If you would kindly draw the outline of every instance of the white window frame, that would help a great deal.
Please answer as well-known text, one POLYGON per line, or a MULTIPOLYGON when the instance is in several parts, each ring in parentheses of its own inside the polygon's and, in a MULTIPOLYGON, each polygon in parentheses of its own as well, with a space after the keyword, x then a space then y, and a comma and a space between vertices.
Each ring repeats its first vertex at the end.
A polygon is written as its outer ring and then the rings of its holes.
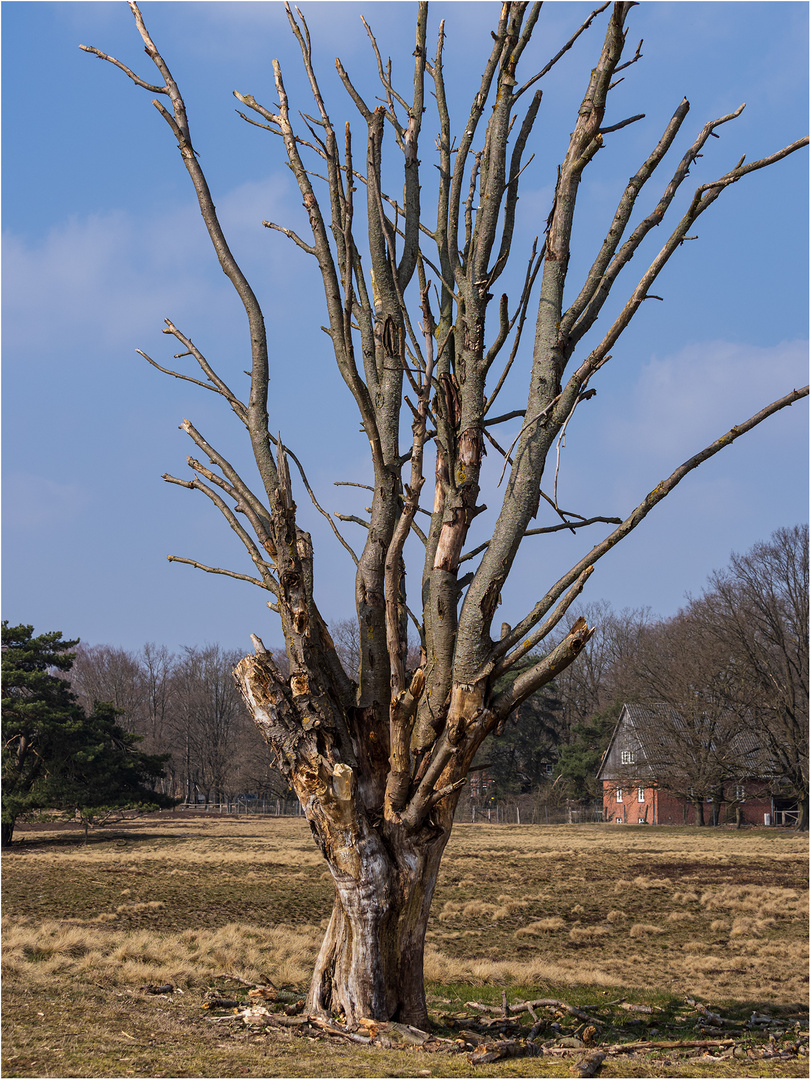
POLYGON ((638 803, 645 803, 645 788, 641 786, 638 789, 638 803))
POLYGON ((745 797, 745 786, 741 784, 735 786, 735 797, 736 801, 740 802, 744 801, 745 797))
POLYGON ((621 751, 621 765, 631 765, 635 764, 635 756, 634 751, 627 749, 621 751))
POLYGON ((617 787, 616 792, 616 796, 615 800, 618 804, 623 802, 623 790, 621 787, 617 787))

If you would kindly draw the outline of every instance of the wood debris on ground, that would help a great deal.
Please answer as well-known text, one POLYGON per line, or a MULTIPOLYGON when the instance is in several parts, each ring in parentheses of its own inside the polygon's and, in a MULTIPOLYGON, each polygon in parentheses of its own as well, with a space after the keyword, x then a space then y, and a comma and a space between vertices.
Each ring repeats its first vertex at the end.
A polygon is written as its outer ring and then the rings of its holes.
POLYGON ((433 1018, 438 1035, 400 1022, 363 1019, 352 1028, 345 1025, 342 1018, 305 1015, 304 1000, 293 991, 281 990, 269 982, 265 985, 252 985, 241 997, 213 987, 202 1002, 210 1021, 220 1023, 236 1022, 259 1034, 282 1033, 383 1048, 467 1054, 472 1065, 484 1065, 511 1058, 542 1056, 571 1060, 571 1075, 584 1078, 598 1076, 606 1059, 624 1055, 663 1053, 670 1057, 699 1056, 707 1060, 745 1059, 752 1060, 789 1059, 808 1055, 808 1014, 800 1013, 780 1018, 756 1012, 744 1020, 725 1017, 716 1009, 687 996, 679 1013, 670 1015, 663 1007, 636 1003, 621 999, 580 1008, 554 997, 509 1002, 505 991, 500 1005, 469 1001, 460 1012, 437 1012, 433 1018), (667 1038, 667 1030, 693 1030, 695 1037, 667 1038), (641 1025, 648 1038, 639 1038, 641 1025))

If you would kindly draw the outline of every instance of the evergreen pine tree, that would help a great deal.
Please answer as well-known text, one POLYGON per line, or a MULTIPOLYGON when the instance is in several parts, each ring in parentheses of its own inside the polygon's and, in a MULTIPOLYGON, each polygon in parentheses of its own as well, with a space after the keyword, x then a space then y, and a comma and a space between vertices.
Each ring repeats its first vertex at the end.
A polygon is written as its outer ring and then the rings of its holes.
POLYGON ((172 805, 172 801, 153 791, 151 785, 161 776, 164 757, 142 754, 135 748, 140 738, 124 731, 116 721, 116 710, 110 703, 97 703, 88 716, 79 705, 68 683, 55 672, 68 672, 76 655, 70 651, 79 641, 63 641, 61 632, 50 632, 35 637, 32 625, 9 626, 6 620, 2 626, 2 782, 2 845, 10 844, 16 820, 25 813, 44 808, 68 812, 79 811, 87 826, 91 809, 172 805))

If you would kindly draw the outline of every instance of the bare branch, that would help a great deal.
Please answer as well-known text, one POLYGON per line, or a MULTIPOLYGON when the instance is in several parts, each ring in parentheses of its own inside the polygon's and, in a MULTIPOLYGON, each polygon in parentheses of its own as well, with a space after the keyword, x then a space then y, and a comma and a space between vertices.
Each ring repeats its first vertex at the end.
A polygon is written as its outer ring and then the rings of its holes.
POLYGON ((598 523, 617 524, 621 524, 622 519, 616 517, 602 516, 595 516, 588 518, 581 518, 577 520, 568 521, 552 526, 542 527, 526 530, 524 534, 525 537, 545 534, 565 530, 574 531, 579 528, 598 523))
POLYGON ((294 243, 308 254, 313 255, 317 254, 316 248, 312 245, 308 244, 297 235, 293 230, 269 221, 263 219, 262 225, 266 228, 280 232, 289 238, 294 241, 294 243))
POLYGON ((620 130, 625 127, 640 120, 644 119, 646 114, 637 114, 618 123, 608 126, 601 127, 600 134, 603 135, 620 130))
POLYGON ((534 76, 517 91, 514 96, 516 100, 533 85, 551 70, 558 61, 569 51, 580 36, 591 24, 595 18, 610 6, 611 0, 607 0, 601 6, 594 10, 588 18, 568 41, 540 72, 534 76))
POLYGON ((269 516, 268 511, 248 487, 234 468, 221 454, 214 449, 188 420, 185 419, 179 427, 189 435, 196 444, 222 472, 239 494, 240 499, 247 503, 258 517, 266 520, 269 516))
POLYGON ((807 396, 810 388, 806 387, 793 391, 760 410, 747 420, 736 426, 685 462, 651 492, 645 498, 620 525, 563 576, 557 582, 526 618, 516 625, 506 639, 495 646, 494 653, 502 652, 505 640, 508 648, 517 642, 534 627, 560 597, 577 579, 586 570, 592 566, 638 525, 656 505, 664 499, 686 475, 772 415, 807 396))
POLYGON ((168 95, 169 91, 167 86, 159 86, 145 82, 120 61, 96 48, 91 46, 80 45, 79 48, 86 52, 90 53, 101 59, 109 62, 124 72, 136 85, 152 93, 168 95))
POLYGON ((589 628, 585 619, 580 617, 562 641, 545 657, 536 665, 519 675, 508 688, 496 697, 491 706, 491 712, 497 721, 508 716, 516 707, 543 686, 550 682, 576 659, 594 632, 594 628, 589 628))
POLYGON ((285 447, 285 454, 293 459, 299 471, 302 481, 313 504, 316 509, 329 523, 335 536, 349 554, 355 564, 358 565, 358 557, 334 524, 331 515, 320 506, 310 485, 305 472, 301 463, 297 456, 287 447, 285 447))
POLYGON ((574 601, 581 593, 594 568, 590 565, 582 572, 573 585, 557 605, 552 613, 536 631, 523 640, 513 652, 506 655, 505 642, 512 639, 512 634, 507 633, 497 647, 498 655, 502 657, 495 665, 490 675, 491 679, 496 679, 506 672, 540 644, 559 623, 574 601))
POLYGON ((184 481, 165 473, 162 478, 167 482, 203 492, 218 508, 232 529, 241 540, 260 574, 263 587, 272 592, 275 596, 279 597, 279 586, 272 573, 272 568, 264 559, 251 538, 236 518, 234 513, 231 509, 217 493, 197 479, 190 481, 184 481))
POLYGON ((264 581, 250 576, 225 569, 212 567, 194 560, 182 557, 169 555, 166 559, 170 562, 174 562, 187 564, 206 572, 223 575, 248 582, 266 590, 267 587, 264 581))
POLYGON ((248 417, 247 407, 233 393, 228 386, 214 370, 205 357, 189 338, 180 332, 169 319, 165 319, 166 327, 162 332, 174 336, 186 349, 188 354, 192 355, 214 387, 229 403, 241 421, 247 425, 248 417))

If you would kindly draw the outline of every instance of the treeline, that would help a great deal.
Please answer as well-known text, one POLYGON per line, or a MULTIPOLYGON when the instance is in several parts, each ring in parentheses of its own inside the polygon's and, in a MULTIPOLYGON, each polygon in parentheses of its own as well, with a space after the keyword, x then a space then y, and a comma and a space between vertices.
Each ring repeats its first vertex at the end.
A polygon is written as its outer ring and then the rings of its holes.
POLYGON ((243 654, 214 645, 183 648, 176 654, 165 646, 148 643, 137 653, 108 645, 78 646, 69 677, 73 691, 86 710, 101 701, 109 702, 117 709, 119 723, 129 732, 141 737, 144 751, 168 755, 158 789, 185 803, 225 802, 244 794, 273 799, 286 795, 287 786, 272 768, 271 752, 260 738, 238 692, 231 672, 243 654))
MULTIPOLYGON (((600 799, 595 776, 623 704, 661 702, 709 718, 716 743, 745 726, 754 731, 781 777, 782 792, 808 806, 808 526, 780 530, 745 554, 733 556, 728 566, 710 576, 706 589, 672 618, 660 619, 646 609, 614 611, 606 602, 584 604, 569 613, 570 623, 582 615, 597 628, 581 658, 508 720, 502 732, 482 747, 465 798, 481 805, 533 793, 548 805, 600 799)), ((232 800, 243 792, 269 799, 289 797, 287 787, 272 767, 271 753, 256 733, 230 674, 241 654, 217 646, 189 647, 174 653, 162 646, 147 645, 137 653, 101 645, 79 648, 68 678, 86 711, 103 701, 115 705, 121 727, 142 737, 144 753, 169 755, 160 784, 163 793, 188 802, 232 800)), ((695 783, 707 786, 706 724, 683 742, 682 774, 695 775, 695 783)), ((355 623, 344 619, 331 628, 348 673, 355 673, 358 655, 355 623)), ((409 655, 411 667, 420 662, 416 646, 409 655)))
POLYGON ((709 794, 740 776, 741 758, 726 751, 744 735, 752 757, 774 779, 775 793, 799 803, 801 826, 808 823, 808 743, 809 675, 808 526, 779 530, 745 554, 733 555, 727 567, 712 574, 704 591, 670 619, 655 618, 646 608, 616 612, 604 603, 582 605, 568 617, 583 616, 597 629, 582 656, 510 721, 502 738, 493 743, 481 761, 492 784, 491 796, 500 799, 533 790, 552 801, 600 799, 595 776, 624 703, 670 705, 690 722, 667 735, 668 758, 663 779, 678 796, 695 790, 709 794))

